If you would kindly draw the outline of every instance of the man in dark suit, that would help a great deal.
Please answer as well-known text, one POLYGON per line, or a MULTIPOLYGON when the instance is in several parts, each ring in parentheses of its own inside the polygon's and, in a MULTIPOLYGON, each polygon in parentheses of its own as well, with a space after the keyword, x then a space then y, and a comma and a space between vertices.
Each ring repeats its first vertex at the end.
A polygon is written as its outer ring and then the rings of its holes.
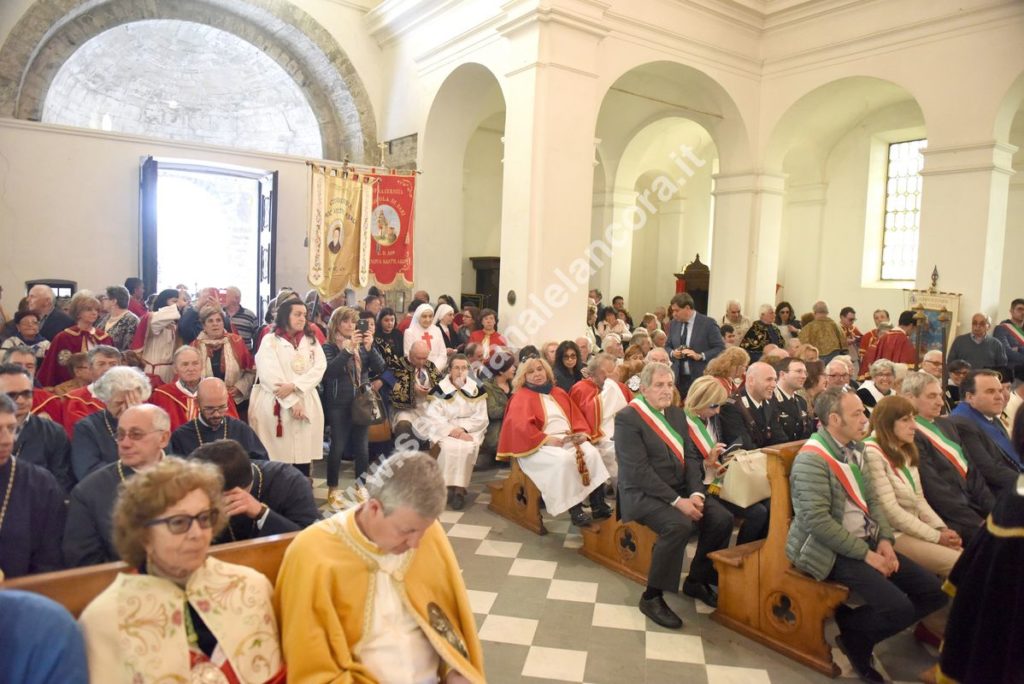
POLYGON ((718 327, 714 321, 696 311, 692 297, 686 293, 680 293, 673 297, 670 304, 671 318, 666 345, 671 359, 677 387, 681 396, 685 396, 694 378, 701 377, 708 362, 725 349, 725 343, 718 327))
POLYGON ((740 443, 743 449, 752 450, 789 441, 789 437, 779 421, 779 406, 772 400, 776 386, 776 371, 769 364, 757 362, 750 365, 747 371, 743 390, 736 393, 732 402, 724 404, 721 408, 720 417, 722 432, 720 436, 722 442, 728 445, 740 443))
POLYGON ((778 410, 779 422, 789 440, 805 440, 815 432, 815 421, 810 415, 806 399, 797 393, 805 384, 807 377, 806 365, 802 360, 786 356, 774 365, 779 375, 772 402, 778 410))
POLYGON ((980 472, 995 497, 1016 487, 1017 480, 1024 467, 999 417, 1005 407, 1000 374, 996 371, 983 369, 970 372, 960 386, 964 398, 951 413, 950 418, 961 438, 965 455, 972 466, 980 472))
POLYGON ((941 385, 935 377, 922 371, 907 373, 900 392, 914 404, 918 414, 915 444, 920 456, 919 468, 924 496, 929 504, 948 526, 960 535, 966 547, 993 508, 994 499, 979 469, 967 461, 961 439, 954 425, 940 414, 943 405, 941 385))
POLYGON ((717 584, 717 575, 707 554, 728 545, 732 529, 732 517, 714 497, 705 498, 702 458, 689 438, 685 413, 673 405, 674 374, 666 364, 649 363, 641 374, 640 396, 615 415, 615 446, 619 472, 619 504, 622 521, 639 521, 659 535, 653 551, 646 589, 639 603, 640 611, 661 626, 673 629, 682 628, 682 621, 663 600, 663 591, 677 592, 687 543, 695 528, 699 531, 698 545, 683 587, 684 593, 713 607, 717 606, 717 595, 712 585, 717 584))
POLYGON ((61 332, 75 323, 70 317, 62 311, 55 308, 55 295, 52 289, 46 285, 39 284, 32 287, 28 294, 28 308, 39 316, 40 335, 51 341, 61 332))
POLYGON ((227 526, 215 543, 220 543, 275 535, 303 529, 322 518, 314 502, 308 479, 298 470, 286 463, 273 461, 254 462, 239 443, 231 439, 221 439, 202 445, 190 454, 190 458, 214 464, 219 467, 224 476, 224 503, 229 520, 227 526))

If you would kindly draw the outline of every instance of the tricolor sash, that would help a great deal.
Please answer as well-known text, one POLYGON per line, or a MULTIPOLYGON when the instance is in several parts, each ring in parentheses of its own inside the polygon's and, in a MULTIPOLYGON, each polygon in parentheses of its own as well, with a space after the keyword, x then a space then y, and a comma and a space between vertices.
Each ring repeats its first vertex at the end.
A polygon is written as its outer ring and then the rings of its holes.
POLYGON ((1011 336, 1016 342, 1018 346, 1024 346, 1024 330, 1023 330, 1011 321, 1007 321, 1002 324, 1009 332, 1011 336))
POLYGON ((890 457, 882 449, 874 437, 869 437, 864 440, 865 445, 873 446, 883 456, 897 477, 909 483, 916 495, 918 490, 914 479, 912 473, 906 465, 898 466, 894 465, 890 457))
POLYGON ((920 416, 916 416, 917 429, 931 444, 937 450, 950 462, 961 476, 966 479, 969 466, 968 462, 963 453, 961 446, 951 440, 932 422, 920 416))
POLYGON ((689 435, 701 453, 704 460, 708 460, 715 446, 715 442, 711 437, 704 423, 700 418, 689 411, 685 411, 687 422, 689 435))
POLYGON ((630 402, 640 417, 665 443, 681 463, 685 465, 684 439, 669 423, 662 412, 654 410, 647 402, 642 395, 639 395, 630 402))
POLYGON ((808 451, 821 457, 839 481, 845 492, 854 504, 870 517, 870 513, 866 499, 863 475, 857 464, 852 461, 848 463, 840 461, 836 456, 831 445, 823 438, 815 432, 805 443, 801 451, 808 451))

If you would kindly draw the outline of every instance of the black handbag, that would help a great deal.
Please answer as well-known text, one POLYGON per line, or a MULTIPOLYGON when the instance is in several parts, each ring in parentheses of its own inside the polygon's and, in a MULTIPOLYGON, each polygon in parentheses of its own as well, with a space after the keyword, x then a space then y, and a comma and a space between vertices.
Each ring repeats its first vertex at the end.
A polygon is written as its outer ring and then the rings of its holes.
POLYGON ((357 387, 351 410, 351 417, 353 424, 361 426, 379 425, 386 419, 384 405, 379 393, 367 382, 357 387))

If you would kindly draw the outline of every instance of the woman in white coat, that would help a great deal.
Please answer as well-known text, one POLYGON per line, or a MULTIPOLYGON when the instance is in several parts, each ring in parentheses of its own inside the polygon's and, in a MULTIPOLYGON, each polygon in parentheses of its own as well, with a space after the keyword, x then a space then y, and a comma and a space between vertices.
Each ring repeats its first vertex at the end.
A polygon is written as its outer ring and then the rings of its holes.
POLYGON ((271 459, 292 464, 309 477, 311 460, 321 460, 323 453, 324 412, 316 389, 326 369, 325 355, 306 319, 306 308, 301 300, 289 300, 279 306, 276 316, 274 332, 264 338, 255 357, 257 380, 251 395, 249 413, 250 424, 266 448, 271 459))
POLYGON ((447 351, 442 333, 439 327, 433 323, 434 315, 434 308, 428 304, 422 304, 415 311, 409 326, 404 333, 404 353, 407 357, 414 341, 424 340, 430 348, 428 358, 437 368, 439 372, 443 372, 447 365, 447 351))

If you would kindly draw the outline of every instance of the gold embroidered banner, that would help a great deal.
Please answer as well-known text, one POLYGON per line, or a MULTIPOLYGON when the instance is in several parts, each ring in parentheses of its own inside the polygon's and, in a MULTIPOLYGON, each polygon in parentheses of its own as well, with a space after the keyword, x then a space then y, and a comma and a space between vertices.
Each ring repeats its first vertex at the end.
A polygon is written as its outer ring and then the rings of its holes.
POLYGON ((310 165, 310 202, 308 236, 308 280, 326 300, 342 293, 349 286, 364 287, 368 284, 370 243, 369 221, 372 214, 372 178, 329 168, 310 165))

